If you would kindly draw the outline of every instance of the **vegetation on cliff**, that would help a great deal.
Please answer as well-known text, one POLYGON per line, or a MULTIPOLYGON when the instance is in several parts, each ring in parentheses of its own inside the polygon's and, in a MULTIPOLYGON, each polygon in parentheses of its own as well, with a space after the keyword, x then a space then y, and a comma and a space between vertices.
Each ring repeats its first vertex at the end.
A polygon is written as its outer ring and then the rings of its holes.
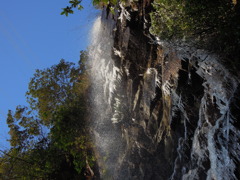
POLYGON ((160 37, 160 39, 165 40, 190 40, 195 43, 196 46, 213 51, 219 53, 223 55, 227 58, 232 60, 235 59, 235 64, 240 56, 239 50, 240 46, 240 3, 236 1, 229 0, 217 1, 210 1, 202 0, 204 1, 192 0, 154 0, 153 4, 154 10, 151 14, 151 20, 152 25, 149 31, 154 35, 160 37))
MULTIPOLYGON (((150 14, 151 18, 151 25, 150 32, 161 39, 170 41, 175 40, 191 41, 195 46, 215 52, 219 53, 224 59, 230 59, 232 60, 227 62, 233 63, 234 66, 240 66, 238 60, 240 57, 240 16, 240 5, 239 1, 233 0, 224 0, 220 1, 216 0, 212 1, 202 0, 203 1, 193 0, 153 0, 152 4, 154 11, 150 14)), ((120 2, 126 2, 126 0, 92 0, 93 5, 97 7, 106 7, 110 8, 116 6, 120 2)), ((69 0, 70 5, 63 9, 62 14, 68 15, 73 13, 74 8, 82 9, 81 4, 82 0, 69 0)))
POLYGON ((0 164, 0 179, 84 179, 83 172, 94 164, 93 146, 90 137, 89 122, 87 100, 86 98, 88 93, 89 83, 85 62, 88 54, 82 50, 80 57, 79 65, 61 60, 58 64, 43 70, 37 70, 29 84, 29 89, 26 95, 29 103, 29 107, 23 106, 18 106, 15 111, 9 110, 7 121, 9 129, 11 149, 5 151, 1 149, 0 164))

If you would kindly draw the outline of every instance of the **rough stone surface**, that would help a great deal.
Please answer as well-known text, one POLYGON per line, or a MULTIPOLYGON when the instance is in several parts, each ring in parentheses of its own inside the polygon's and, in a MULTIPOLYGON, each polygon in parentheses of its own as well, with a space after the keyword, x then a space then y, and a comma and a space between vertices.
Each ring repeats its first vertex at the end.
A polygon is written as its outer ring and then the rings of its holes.
POLYGON ((151 9, 151 1, 143 0, 137 3, 132 1, 126 9, 130 14, 131 19, 116 20, 116 28, 114 32, 114 44, 112 56, 114 63, 121 71, 122 79, 119 83, 117 92, 122 99, 121 109, 123 116, 116 126, 122 136, 121 142, 123 146, 116 158, 116 164, 112 179, 121 180, 134 180, 201 179, 238 179, 240 166, 240 147, 239 143, 240 137, 240 113, 240 88, 238 79, 230 74, 218 61, 217 57, 204 51, 185 46, 157 43, 153 43, 148 32, 149 24, 149 13, 151 9))

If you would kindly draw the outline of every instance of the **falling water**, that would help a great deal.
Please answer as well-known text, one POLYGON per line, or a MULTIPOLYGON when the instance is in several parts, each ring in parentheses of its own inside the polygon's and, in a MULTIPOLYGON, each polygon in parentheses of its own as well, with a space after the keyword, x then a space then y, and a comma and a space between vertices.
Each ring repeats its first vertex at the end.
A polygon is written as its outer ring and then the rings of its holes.
POLYGON ((121 74, 118 69, 114 64, 112 57, 113 43, 113 29, 116 23, 112 20, 107 20, 103 17, 107 17, 103 10, 103 16, 97 18, 93 26, 91 34, 91 43, 89 52, 89 63, 91 70, 90 74, 92 83, 91 102, 94 112, 92 112, 93 125, 94 137, 97 150, 99 154, 98 160, 101 168, 100 170, 101 176, 106 179, 112 177, 116 168, 116 163, 121 146, 120 140, 121 136, 120 132, 116 128, 116 124, 120 119, 118 109, 120 105, 120 102, 116 95, 118 83, 121 78, 121 74))
MULTIPOLYGON (((183 165, 180 170, 183 174, 182 178, 191 180, 194 179, 201 179, 206 175, 207 180, 220 180, 238 179, 235 175, 236 165, 235 163, 240 160, 239 152, 240 154, 240 148, 239 144, 240 134, 239 130, 233 125, 236 120, 230 111, 230 105, 234 97, 234 93, 236 92, 239 82, 220 64, 215 56, 198 49, 189 58, 191 62, 196 69, 196 73, 205 80, 202 85, 204 89, 204 93, 200 103, 198 124, 193 136, 191 151, 191 164, 190 168, 183 165)), ((185 148, 180 144, 178 149, 179 157, 176 159, 180 160, 182 155, 182 150, 185 148)), ((175 171, 171 179, 177 179, 175 171)), ((185 143, 190 138, 185 135, 185 136, 185 143)), ((186 116, 184 121, 190 121, 186 116)), ((185 55, 179 53, 180 57, 185 55)), ((182 113, 186 111, 181 108, 182 113)), ((186 134, 187 132, 187 127, 185 127, 186 134)))

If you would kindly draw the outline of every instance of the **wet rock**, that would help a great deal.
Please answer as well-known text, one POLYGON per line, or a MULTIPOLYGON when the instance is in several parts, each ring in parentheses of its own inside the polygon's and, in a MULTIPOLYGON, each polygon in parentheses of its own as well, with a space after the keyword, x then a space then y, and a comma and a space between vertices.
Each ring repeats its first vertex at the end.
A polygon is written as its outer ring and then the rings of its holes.
MULTIPOLYGON (((116 30, 114 34, 113 50, 116 56, 112 56, 115 66, 119 68, 118 72, 121 76, 121 80, 117 83, 115 91, 120 103, 110 111, 114 112, 118 109, 122 119, 114 121, 117 134, 122 138, 115 138, 120 141, 112 144, 122 143, 121 148, 117 149, 111 168, 113 179, 125 180, 142 179, 146 180, 189 179, 239 179, 240 145, 239 146, 240 132, 239 118, 240 106, 239 102, 240 90, 239 80, 221 65, 218 57, 211 53, 181 44, 165 44, 161 42, 153 44, 146 27, 151 9, 151 1, 141 1, 137 4, 132 2, 123 10, 129 12, 131 19, 126 18, 118 19, 115 25, 116 30)), ((117 102, 112 98, 112 102, 117 102)))

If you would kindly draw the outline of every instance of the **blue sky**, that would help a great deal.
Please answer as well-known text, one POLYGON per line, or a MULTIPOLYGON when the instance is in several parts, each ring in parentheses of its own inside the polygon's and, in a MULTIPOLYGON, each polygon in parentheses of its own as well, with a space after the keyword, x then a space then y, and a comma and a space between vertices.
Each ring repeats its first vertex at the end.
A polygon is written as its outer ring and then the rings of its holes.
POLYGON ((0 90, 0 149, 4 149, 8 147, 6 140, 8 137, 8 130, 5 122, 8 109, 14 110, 17 105, 26 105, 25 96, 29 81, 36 69, 42 69, 58 63, 62 58, 68 61, 77 62, 79 58, 79 51, 86 49, 88 42, 88 34, 94 20, 98 13, 92 6, 90 0, 83 0, 84 11, 77 11, 68 17, 62 16, 60 14, 62 8, 68 5, 68 0, 43 0, 39 1, 31 0, 12 0, 11 2, 1 0, 0 3, 0 83, 1 81, 0 90))

